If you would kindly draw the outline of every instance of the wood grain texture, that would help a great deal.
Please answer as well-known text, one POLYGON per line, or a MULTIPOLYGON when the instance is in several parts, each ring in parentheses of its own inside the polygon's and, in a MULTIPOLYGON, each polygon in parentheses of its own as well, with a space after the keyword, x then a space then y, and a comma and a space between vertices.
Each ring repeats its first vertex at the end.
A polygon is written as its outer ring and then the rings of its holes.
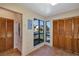
POLYGON ((57 25, 59 25, 58 21, 55 21, 54 19, 53 24, 53 40, 54 38, 53 43, 54 48, 55 47, 59 47, 59 41, 58 43, 59 39, 59 26, 57 25))
POLYGON ((63 31, 65 31, 64 35, 65 33, 65 39, 64 37, 65 41, 65 48, 66 50, 70 50, 71 52, 72 48, 72 44, 71 46, 72 42, 72 19, 68 19, 64 20, 65 22, 65 30, 63 31))
POLYGON ((72 47, 74 52, 79 53, 79 17, 75 17, 73 21, 74 27, 74 28, 73 32, 74 30, 73 34, 74 32, 73 37, 73 47, 72 47))
POLYGON ((7 24, 5 25, 7 25, 6 36, 6 48, 7 50, 13 48, 14 44, 14 39, 13 41, 14 37, 14 21, 9 19, 6 20, 7 24))
POLYGON ((59 20, 59 47, 63 49, 64 49, 64 44, 65 46, 64 42, 65 44, 64 34, 65 36, 64 31, 64 20, 59 20))
POLYGON ((14 35, 13 32, 14 34, 14 25, 13 27, 14 23, 12 19, 9 19, 0 17, 0 52, 3 51, 10 49, 14 48, 13 47, 14 39, 13 41, 14 37, 13 39, 14 35))
POLYGON ((5 35, 6 29, 6 20, 5 20, 2 18, 0 18, 0 51, 4 51, 5 49, 5 45, 6 33, 5 35))
POLYGON ((53 43, 54 47, 60 48, 65 50, 66 51, 74 53, 78 53, 79 55, 79 16, 75 17, 73 17, 61 19, 55 20, 53 22, 53 43), (58 24, 58 25, 57 26, 57 24, 58 24), (57 34, 58 33, 60 34, 57 34), (59 46, 56 46, 57 45, 59 46))

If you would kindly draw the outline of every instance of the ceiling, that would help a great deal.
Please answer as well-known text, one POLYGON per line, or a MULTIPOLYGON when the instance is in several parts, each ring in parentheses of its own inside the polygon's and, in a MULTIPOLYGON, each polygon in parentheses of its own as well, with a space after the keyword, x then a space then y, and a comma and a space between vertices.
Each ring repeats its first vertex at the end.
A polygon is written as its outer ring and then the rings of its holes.
POLYGON ((21 3, 20 5, 24 6, 39 14, 46 17, 50 17, 64 12, 71 11, 71 10, 79 8, 79 3, 59 3, 53 6, 51 4, 47 3, 21 3))

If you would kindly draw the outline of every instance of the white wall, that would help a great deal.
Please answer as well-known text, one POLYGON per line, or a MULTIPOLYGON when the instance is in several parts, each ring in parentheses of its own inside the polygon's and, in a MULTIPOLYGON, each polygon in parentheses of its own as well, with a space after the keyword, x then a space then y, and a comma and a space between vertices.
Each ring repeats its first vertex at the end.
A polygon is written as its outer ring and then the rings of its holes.
MULTIPOLYGON (((15 14, 15 19, 16 21, 14 21, 14 29, 15 29, 15 34, 14 34, 14 48, 18 48, 19 49, 19 51, 22 51, 22 40, 21 37, 18 32, 19 32, 18 24, 20 23, 20 25, 21 25, 21 17, 23 15, 15 14)), ((20 31, 21 31, 21 28, 20 31)), ((20 26, 21 27, 21 26, 20 26)))
POLYGON ((22 40, 22 55, 26 55, 30 52, 44 45, 44 43, 37 45, 39 46, 34 47, 33 44, 33 28, 32 30, 28 30, 27 27, 27 20, 30 19, 36 18, 40 19, 44 19, 45 18, 33 12, 28 9, 24 8, 26 7, 19 6, 15 4, 0 4, 0 6, 4 7, 8 9, 13 10, 17 12, 19 12, 23 14, 22 23, 23 23, 22 26, 23 24, 22 29, 23 27, 22 33, 22 37, 23 35, 22 40))
POLYGON ((63 13, 56 15, 51 18, 53 20, 54 19, 58 19, 70 17, 79 16, 79 9, 76 9, 63 13))

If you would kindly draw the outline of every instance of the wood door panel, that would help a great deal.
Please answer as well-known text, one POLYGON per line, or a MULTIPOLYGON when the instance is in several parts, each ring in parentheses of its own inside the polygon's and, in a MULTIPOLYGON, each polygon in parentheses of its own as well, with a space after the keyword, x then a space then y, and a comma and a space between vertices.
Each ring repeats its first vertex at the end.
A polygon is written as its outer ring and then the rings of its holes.
POLYGON ((74 37, 73 42, 73 51, 79 53, 79 17, 75 17, 73 21, 74 25, 74 36, 73 39, 74 37))
POLYGON ((58 26, 58 21, 54 20, 53 23, 53 45, 54 47, 58 47, 59 43, 58 45, 59 38, 58 40, 59 31, 58 26))
POLYGON ((64 48, 64 20, 59 20, 59 46, 60 48, 64 48))
POLYGON ((70 50, 72 49, 72 42, 71 44, 72 40, 72 19, 66 19, 65 22, 65 49, 70 50))
POLYGON ((4 51, 5 49, 5 44, 6 42, 5 43, 6 36, 5 31, 6 33, 6 20, 5 20, 2 18, 0 18, 0 51, 4 51))
POLYGON ((14 26, 13 28, 14 23, 13 20, 8 19, 0 17, 0 52, 3 51, 7 50, 8 49, 13 48, 13 34, 14 26))
POLYGON ((79 55, 79 39, 77 39, 77 47, 76 51, 79 55))
POLYGON ((14 23, 13 20, 7 20, 7 34, 6 45, 6 49, 10 49, 13 48, 13 36, 14 38, 13 33, 13 26, 14 28, 13 23, 14 23))
POLYGON ((77 21, 77 39, 76 42, 77 40, 77 45, 75 47, 77 50, 78 54, 79 52, 79 17, 75 18, 77 21), (76 48, 76 47, 77 47, 78 48, 76 48))
POLYGON ((56 46, 58 48, 62 48, 66 50, 67 51, 72 52, 76 53, 75 52, 79 54, 79 16, 77 17, 68 18, 56 20, 53 22, 53 40, 54 46, 56 46))
POLYGON ((0 39, 0 52, 4 51, 5 49, 5 43, 4 45, 5 39, 1 38, 0 39))
POLYGON ((79 20, 78 20, 75 18, 73 18, 73 27, 74 25, 73 33, 73 37, 72 44, 73 42, 72 47, 73 52, 77 52, 77 38, 78 34, 77 36, 78 30, 78 26, 79 20))

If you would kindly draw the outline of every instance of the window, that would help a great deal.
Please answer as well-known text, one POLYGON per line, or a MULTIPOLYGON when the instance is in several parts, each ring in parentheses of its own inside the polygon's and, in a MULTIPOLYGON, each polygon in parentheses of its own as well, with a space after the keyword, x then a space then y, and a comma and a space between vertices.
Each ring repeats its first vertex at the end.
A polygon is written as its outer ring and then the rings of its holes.
POLYGON ((42 20, 34 19, 33 23, 34 31, 34 46, 35 46, 43 42, 44 42, 44 21, 42 20))
POLYGON ((46 21, 46 42, 50 43, 50 21, 46 21))

